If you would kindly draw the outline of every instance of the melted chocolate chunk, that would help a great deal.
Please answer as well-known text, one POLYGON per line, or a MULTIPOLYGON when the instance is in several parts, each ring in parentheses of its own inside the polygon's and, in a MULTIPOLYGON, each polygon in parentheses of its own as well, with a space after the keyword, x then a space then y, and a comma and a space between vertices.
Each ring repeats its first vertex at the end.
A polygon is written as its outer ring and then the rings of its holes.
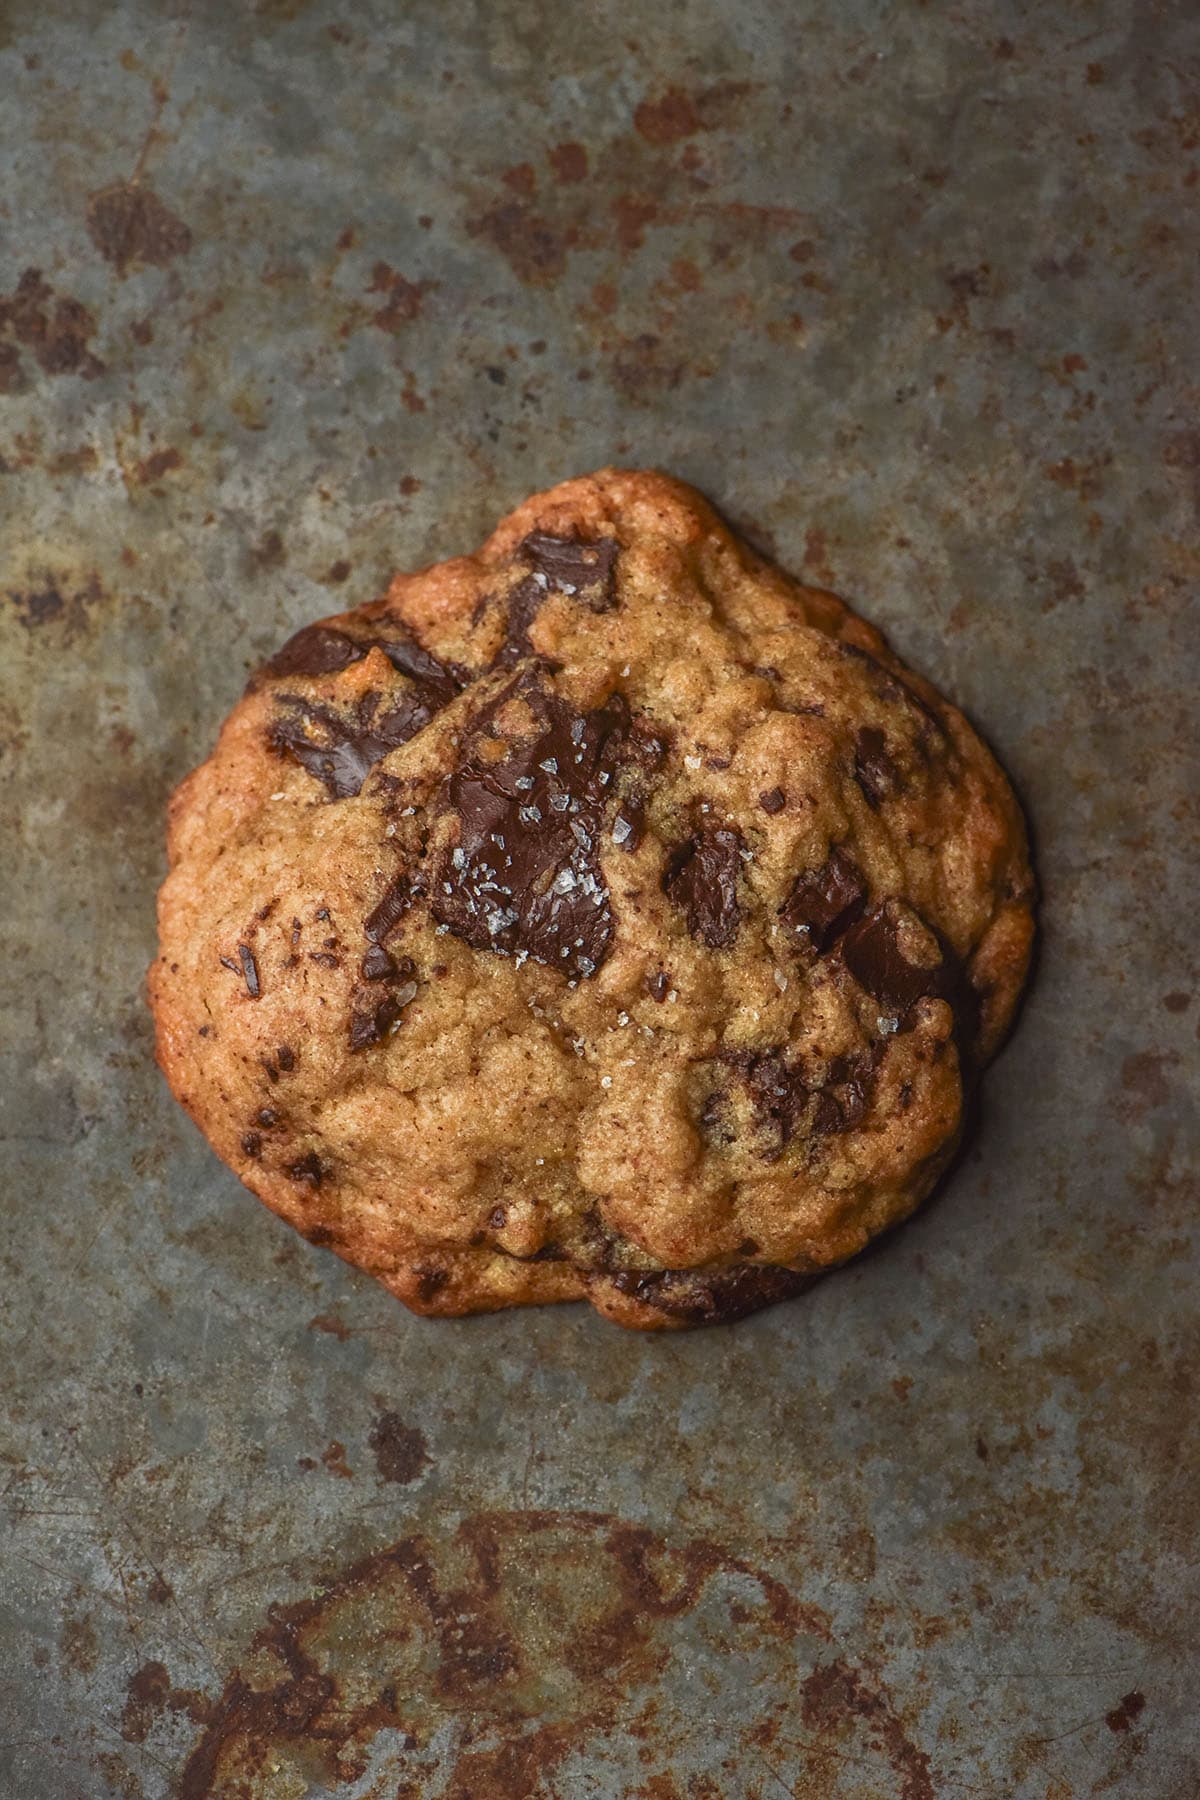
POLYGON ((386 615, 384 622, 394 627, 388 634, 359 639, 338 628, 318 623, 298 630, 250 679, 251 690, 266 678, 317 677, 337 673, 365 658, 373 648, 381 649, 397 671, 429 689, 444 692, 440 704, 445 705, 467 681, 467 673, 453 664, 444 664, 415 641, 398 621, 386 615))
POLYGON ((762 1308, 802 1293, 816 1279, 813 1275, 770 1266, 741 1263, 708 1270, 620 1271, 608 1278, 620 1291, 666 1314, 696 1326, 732 1322, 762 1308))
POLYGON ((738 1069, 749 1091, 758 1123, 772 1141, 764 1156, 773 1161, 786 1149, 803 1121, 812 1135, 829 1136, 857 1128, 869 1109, 877 1073, 886 1052, 886 1041, 879 1041, 856 1056, 833 1059, 820 1086, 807 1080, 803 1068, 789 1064, 782 1049, 759 1054, 726 1053, 724 1060, 738 1069))
POLYGON ((788 934, 803 934, 818 952, 826 950, 863 910, 868 895, 865 879, 855 863, 841 848, 835 848, 826 863, 819 869, 805 871, 797 877, 790 894, 779 915, 788 934))
POLYGON ((504 667, 532 653, 528 632, 541 606, 552 592, 578 599, 596 612, 609 611, 616 605, 615 576, 618 547, 615 539, 588 541, 558 538, 544 533, 531 533, 522 543, 519 553, 533 570, 513 588, 508 597, 508 617, 504 643, 496 664, 504 667))
POLYGON ((741 918, 737 897, 737 882, 741 864, 742 837, 734 828, 705 824, 698 833, 674 851, 663 878, 663 892, 686 912, 689 931, 711 948, 726 948, 734 941, 741 918))
POLYGON ((311 1151, 285 1167, 284 1172, 294 1183, 312 1186, 315 1190, 321 1188, 329 1172, 315 1151, 311 1151))
POLYGON ((618 694, 587 715, 578 714, 528 676, 512 686, 490 711, 492 718, 504 700, 519 695, 538 719, 538 734, 493 763, 482 754, 483 730, 477 734, 467 759, 450 779, 447 798, 460 819, 459 843, 443 860, 431 890, 434 917, 474 948, 532 957, 572 979, 593 976, 608 954, 615 923, 599 857, 599 840, 615 797, 612 786, 629 728, 628 704, 618 694))
POLYGON ((351 1015, 349 1031, 349 1043, 351 1051, 359 1051, 384 1040, 401 1017, 404 1001, 396 995, 388 994, 381 999, 369 1002, 366 1006, 355 1010, 351 1015))
POLYGON ((344 716, 325 705, 307 702, 294 694, 280 697, 293 710, 290 716, 277 717, 268 728, 268 742, 278 754, 290 754, 311 775, 323 783, 334 800, 356 796, 374 765, 425 727, 446 700, 431 689, 415 685, 386 707, 381 707, 381 696, 372 692, 363 696, 351 714, 344 716))
POLYGON ((759 794, 758 805, 769 815, 774 816, 780 813, 786 805, 786 797, 784 791, 781 787, 777 786, 759 794))
POLYGON ((362 959, 361 972, 363 979, 369 982, 374 982, 395 976, 397 972, 397 965, 387 950, 378 944, 372 944, 362 959))
POLYGON ((876 727, 862 727, 857 734, 855 754, 855 778, 865 798, 872 809, 877 810, 881 802, 899 793, 903 785, 899 770, 888 752, 884 733, 876 727))
POLYGON ((295 1053, 289 1045, 282 1045, 277 1048, 276 1057, 279 1069, 285 1072, 291 1072, 295 1066, 295 1053))
POLYGON ((616 604, 615 583, 618 545, 615 539, 605 538, 589 541, 561 538, 536 531, 526 538, 521 547, 522 554, 533 566, 536 578, 541 575, 546 585, 544 591, 552 591, 583 599, 594 612, 610 611, 616 604))
POLYGON ((265 675, 273 677, 296 677, 319 676, 338 672, 367 655, 367 648, 361 646, 345 633, 332 627, 315 624, 300 629, 264 664, 252 682, 265 675))
POLYGON ((976 1007, 957 958, 947 944, 939 938, 940 960, 934 967, 922 967, 907 960, 899 942, 895 902, 885 901, 848 929, 842 939, 839 953, 850 974, 878 1003, 899 1016, 925 996, 946 999, 964 1024, 971 1025, 976 1007))

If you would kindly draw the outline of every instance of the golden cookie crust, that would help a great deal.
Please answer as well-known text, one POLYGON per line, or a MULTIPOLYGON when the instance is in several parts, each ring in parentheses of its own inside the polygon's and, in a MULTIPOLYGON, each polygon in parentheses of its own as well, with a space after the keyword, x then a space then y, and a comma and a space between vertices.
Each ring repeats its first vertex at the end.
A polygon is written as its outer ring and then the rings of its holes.
POLYGON ((174 1092, 243 1183, 306 1236, 373 1274, 415 1311, 443 1315, 583 1297, 622 1325, 664 1328, 729 1318, 788 1295, 913 1211, 955 1151, 969 1090, 1008 1029, 1029 964, 1034 892, 1023 819, 1006 778, 967 721, 834 595, 799 585, 750 550, 692 489, 659 474, 608 469, 530 498, 504 520, 478 553, 395 578, 383 599, 304 629, 254 676, 208 757, 170 802, 169 873, 159 895, 160 954, 148 976, 160 1064, 174 1092))

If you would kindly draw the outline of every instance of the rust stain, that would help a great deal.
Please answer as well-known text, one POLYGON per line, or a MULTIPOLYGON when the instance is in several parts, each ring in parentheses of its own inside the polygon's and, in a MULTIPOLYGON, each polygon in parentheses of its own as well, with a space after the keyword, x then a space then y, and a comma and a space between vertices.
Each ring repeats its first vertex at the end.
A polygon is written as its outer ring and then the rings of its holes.
POLYGON ((371 1427, 368 1440, 374 1454, 379 1476, 385 1481, 406 1485, 416 1480, 431 1461, 424 1435, 418 1428, 407 1426, 397 1412, 385 1411, 378 1416, 371 1427))
POLYGON ((149 485, 159 482, 164 475, 182 467, 184 460, 176 448, 164 448, 151 454, 134 465, 132 472, 134 479, 141 485, 149 485))
POLYGON ((204 1696, 191 1690, 177 1689, 172 1685, 166 1666, 159 1660, 145 1662, 130 1677, 120 1723, 121 1736, 129 1743, 141 1743, 146 1740, 159 1716, 164 1712, 183 1713, 199 1724, 206 1723, 211 1716, 211 1706, 204 1696))
POLYGON ((658 100, 643 100, 634 112, 634 126, 638 133, 648 142, 658 146, 670 145, 699 133, 704 127, 691 97, 678 87, 668 89, 658 100))
POLYGON ((334 1316, 327 1314, 319 1314, 309 1321, 309 1329, 326 1333, 335 1336, 341 1341, 347 1341, 353 1334, 352 1329, 334 1316))
POLYGON ((377 261, 374 266, 368 292, 387 296, 385 302, 372 316, 373 323, 379 328, 393 335, 420 316, 424 299, 438 284, 432 281, 411 282, 404 275, 393 269, 384 261, 377 261))
MULTIPOLYGON (((459 1746, 452 1767, 439 1766, 444 1793, 458 1800, 503 1800, 543 1791, 544 1779, 570 1755, 629 1727, 634 1693, 645 1717, 674 1655, 686 1653, 687 1620, 704 1604, 704 1631, 718 1630, 732 1653, 768 1657, 774 1704, 792 1706, 796 1660, 805 1639, 829 1642, 829 1623, 822 1611, 802 1605, 770 1574, 705 1539, 673 1541, 606 1515, 527 1512, 473 1514, 447 1542, 412 1536, 342 1572, 312 1599, 270 1608, 268 1622, 201 1721, 205 1727, 179 1779, 178 1800, 210 1800, 233 1793, 255 1800, 292 1776, 330 1791, 363 1778, 374 1738, 385 1727, 399 1735, 386 1767, 389 1794, 424 1793, 423 1753, 449 1717, 460 1722, 459 1746)), ((904 1800, 926 1800, 919 1778, 928 1765, 901 1728, 891 1704, 858 1674, 839 1665, 814 1671, 803 1702, 818 1734, 834 1730, 847 1706, 866 1719, 904 1780, 904 1800)), ((149 1664, 139 1675, 130 1719, 137 1730, 175 1702, 165 1668, 149 1664)), ((642 1792, 661 1800, 672 1795, 668 1763, 642 1792)), ((670 1759, 671 1747, 657 1727, 646 1756, 670 1759)))
POLYGON ((79 586, 71 587, 65 579, 47 574, 40 585, 26 590, 9 590, 5 596, 23 626, 32 633, 53 625, 60 627, 66 642, 72 642, 87 626, 89 609, 103 598, 104 592, 98 574, 92 572, 79 586))
POLYGON ((105 366, 88 347, 97 327, 91 311, 74 297, 56 295, 37 268, 26 268, 12 293, 0 296, 0 393, 15 391, 22 385, 23 374, 19 349, 27 350, 44 373, 56 375, 73 374, 89 380, 105 372, 105 366))
POLYGON ((336 1439, 331 1441, 321 1454, 320 1461, 330 1473, 342 1479, 352 1479, 354 1471, 347 1465, 345 1444, 336 1439))
POLYGON ((87 229, 101 255, 123 276, 132 265, 143 264, 163 267, 191 250, 193 239, 191 229, 147 186, 138 180, 115 183, 90 195, 87 210, 87 229))
POLYGON ((587 179, 589 168, 588 153, 583 145, 574 141, 566 141, 551 148, 547 153, 547 159, 557 181, 564 184, 578 183, 587 179))
POLYGON ((801 1682, 802 1714, 805 1726, 824 1737, 834 1736, 861 1721, 878 1741, 900 1783, 898 1800, 937 1800, 929 1757, 912 1742, 884 1690, 871 1686, 863 1674, 840 1660, 817 1668, 801 1682))
POLYGON ((1120 1109, 1125 1117, 1132 1122, 1140 1122, 1150 1112, 1168 1104, 1172 1094, 1167 1073, 1177 1060, 1175 1053, 1147 1050, 1126 1056, 1121 1068, 1120 1081, 1122 1093, 1120 1109))
POLYGON ((1105 1714, 1105 1722, 1113 1733, 1124 1733, 1129 1731, 1145 1709, 1146 1703, 1145 1696, 1139 1691, 1135 1690, 1126 1694, 1115 1707, 1105 1714))
POLYGON ((468 225, 470 236, 487 238, 510 264, 520 279, 529 284, 544 285, 557 280, 565 271, 568 253, 578 243, 579 231, 574 224, 556 225, 522 199, 500 200, 468 225))
POLYGON ((61 1634, 61 1645, 64 1661, 78 1672, 85 1675, 94 1672, 99 1656, 99 1647, 94 1627, 87 1617, 76 1618, 68 1616, 64 1619, 61 1634))

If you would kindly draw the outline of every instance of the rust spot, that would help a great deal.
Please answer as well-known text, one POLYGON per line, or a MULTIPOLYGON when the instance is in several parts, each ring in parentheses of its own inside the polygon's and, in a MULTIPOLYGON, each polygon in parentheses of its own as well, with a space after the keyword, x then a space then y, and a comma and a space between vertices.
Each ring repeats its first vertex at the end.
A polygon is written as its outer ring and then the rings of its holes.
MULTIPOLYGON (((506 1800, 543 1791, 548 1773, 629 1725, 629 1694, 661 1681, 679 1645, 678 1620, 703 1605, 707 1631, 718 1633, 730 1656, 753 1653, 774 1699, 789 1701, 805 1634, 828 1642, 828 1620, 801 1606, 769 1575, 719 1546, 699 1540, 672 1541, 604 1515, 531 1512, 473 1514, 445 1541, 411 1537, 339 1574, 311 1600, 271 1608, 243 1666, 231 1674, 179 1779, 178 1800, 214 1800, 218 1794, 258 1792, 268 1769, 282 1791, 325 1791, 361 1780, 369 1764, 372 1740, 385 1728, 399 1735, 386 1772, 388 1794, 420 1796, 435 1772, 426 1757, 436 1732, 441 1743, 448 1710, 460 1723, 458 1752, 440 1752, 438 1791, 459 1800, 506 1800)), ((829 1706, 853 1691, 897 1768, 920 1770, 920 1758, 900 1729, 890 1706, 848 1671, 828 1694, 829 1706)), ((647 1738, 644 1795, 670 1800, 674 1746, 647 1738)), ((744 1733, 748 1749, 765 1708, 756 1706, 744 1733)), ((809 1698, 810 1715, 824 1729, 823 1705, 815 1691, 809 1698)), ((907 1785, 906 1800, 922 1800, 922 1789, 907 1785)), ((167 1692, 165 1670, 152 1690, 167 1692)))
POLYGON ((193 240, 189 227, 150 189, 137 180, 114 184, 91 195, 87 210, 87 228, 99 252, 123 276, 131 265, 144 264, 165 267, 177 257, 189 253, 193 240))
POLYGON ((656 100, 643 100, 634 112, 634 126, 638 133, 648 142, 658 146, 668 146, 696 134, 703 129, 702 121, 691 98, 681 89, 673 87, 656 100))
POLYGON ((581 143, 568 141, 556 145, 548 151, 547 158, 556 179, 561 183, 570 184, 584 181, 588 177, 589 165, 587 151, 581 143))
POLYGON ((821 527, 811 527, 806 530, 803 562, 805 571, 821 584, 828 585, 834 582, 834 572, 829 561, 827 537, 821 527))
POLYGON ((334 1439, 321 1454, 320 1460, 329 1472, 342 1479, 352 1479, 353 1471, 346 1462, 345 1446, 341 1441, 334 1439))
POLYGON ((1126 1118, 1133 1122, 1140 1122, 1149 1112, 1167 1105, 1172 1095, 1166 1072, 1178 1060, 1173 1052, 1141 1051, 1125 1058, 1120 1073, 1120 1084, 1124 1097, 1120 1108, 1126 1118))
POLYGON ((531 199, 537 192, 537 179, 533 166, 528 162, 522 162, 503 171, 501 179, 512 191, 531 199))
POLYGON ((936 1793, 928 1756, 914 1745, 884 1692, 869 1685, 863 1674, 841 1660, 815 1669, 800 1684, 803 1724, 826 1738, 836 1736, 861 1721, 883 1749, 900 1784, 897 1800, 935 1800, 936 1793))
POLYGON ((658 205, 654 200, 637 195, 621 194, 612 201, 611 208, 615 221, 618 243, 624 251, 631 252, 641 247, 644 242, 645 229, 657 217, 658 205))
POLYGON ((1086 69, 1086 83, 1093 86, 1103 84, 1105 80, 1105 71, 1102 64, 1095 62, 1089 62, 1086 69))
POLYGON ((1172 991, 1162 997, 1162 1005, 1169 1012, 1173 1014, 1180 1014, 1186 1011, 1191 1001, 1191 994, 1181 991, 1172 991))
POLYGON ((319 1314, 310 1319, 308 1328, 335 1336, 341 1341, 347 1341, 353 1334, 352 1329, 334 1316, 329 1314, 319 1314))
POLYGON ((352 563, 343 559, 339 559, 334 562, 320 579, 323 584, 330 585, 340 585, 348 578, 352 571, 352 563))
POLYGON ((418 1428, 406 1426, 398 1413, 387 1411, 378 1416, 370 1430, 368 1440, 374 1454, 378 1473, 383 1480, 403 1485, 413 1483, 430 1462, 425 1437, 418 1428))
POLYGON ((249 551, 249 559, 252 565, 259 570, 266 571, 279 567, 286 561, 286 550, 281 534, 277 529, 270 528, 249 551))
POLYGON ((554 225, 523 200, 514 199, 501 201, 467 225, 470 236, 486 238, 505 257, 521 281, 541 286, 555 281, 564 273, 568 253, 579 239, 575 225, 554 225))
POLYGON ((1145 1697, 1139 1690, 1133 1690, 1125 1695, 1116 1706, 1105 1714, 1105 1721, 1111 1731, 1118 1733, 1128 1732, 1144 1710, 1146 1705, 1145 1697))
POLYGON ((47 575, 40 586, 26 590, 9 590, 5 598, 16 610, 19 620, 27 630, 38 631, 52 624, 60 627, 66 641, 70 642, 87 627, 87 608, 96 604, 104 595, 98 575, 92 572, 81 587, 72 589, 58 578, 47 575))
POLYGON ((148 1661, 137 1669, 128 1681, 126 1698, 121 1717, 121 1736, 129 1743, 143 1743, 148 1736, 158 1716, 165 1711, 185 1714, 197 1723, 207 1723, 212 1711, 204 1696, 191 1690, 173 1688, 166 1666, 161 1661, 148 1661))
POLYGON ((178 450, 171 448, 165 448, 153 453, 135 465, 133 471, 134 477, 139 484, 148 485, 158 482, 165 474, 181 467, 183 460, 178 450))
POLYGON ((74 1618, 69 1616, 64 1619, 61 1636, 61 1645, 64 1661, 72 1668, 82 1674, 90 1674, 95 1668, 98 1660, 99 1648, 94 1627, 87 1617, 74 1618))
POLYGON ((1065 490, 1077 492, 1081 500, 1092 500, 1099 495, 1103 488, 1102 469, 1110 458, 1106 457, 1078 463, 1069 455, 1053 463, 1044 465, 1043 472, 1047 478, 1065 490))
POLYGON ((439 284, 431 281, 412 282, 383 261, 377 261, 374 266, 368 292, 387 296, 384 305, 372 315, 373 323, 379 328, 393 335, 420 316, 424 297, 439 284))
POLYGON ((419 479, 411 475, 404 475, 399 482, 399 491, 405 496, 411 495, 419 491, 422 485, 419 479))
POLYGON ((78 300, 68 296, 57 296, 37 268, 26 268, 12 294, 0 296, 0 392, 14 391, 21 385, 22 371, 18 346, 28 351, 45 374, 74 374, 89 380, 105 372, 105 366, 88 347, 97 326, 91 311, 78 300))

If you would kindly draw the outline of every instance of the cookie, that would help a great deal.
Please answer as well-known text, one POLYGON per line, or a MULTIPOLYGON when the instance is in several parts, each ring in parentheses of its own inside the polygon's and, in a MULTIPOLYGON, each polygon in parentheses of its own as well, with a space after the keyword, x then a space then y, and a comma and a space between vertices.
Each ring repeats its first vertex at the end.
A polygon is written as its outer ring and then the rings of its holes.
POLYGON ((606 470, 525 501, 475 554, 394 579, 383 599, 300 630, 251 679, 209 758, 174 794, 151 989, 160 1063, 176 1095, 241 1181, 305 1236, 373 1274, 416 1312, 445 1315, 582 1297, 625 1326, 672 1327, 734 1317, 793 1293, 916 1208, 955 1151, 972 1087, 1012 1021, 1032 947, 1034 893, 1022 816, 1003 773, 965 720, 833 594, 801 586, 748 549, 692 490, 658 474, 606 470))

